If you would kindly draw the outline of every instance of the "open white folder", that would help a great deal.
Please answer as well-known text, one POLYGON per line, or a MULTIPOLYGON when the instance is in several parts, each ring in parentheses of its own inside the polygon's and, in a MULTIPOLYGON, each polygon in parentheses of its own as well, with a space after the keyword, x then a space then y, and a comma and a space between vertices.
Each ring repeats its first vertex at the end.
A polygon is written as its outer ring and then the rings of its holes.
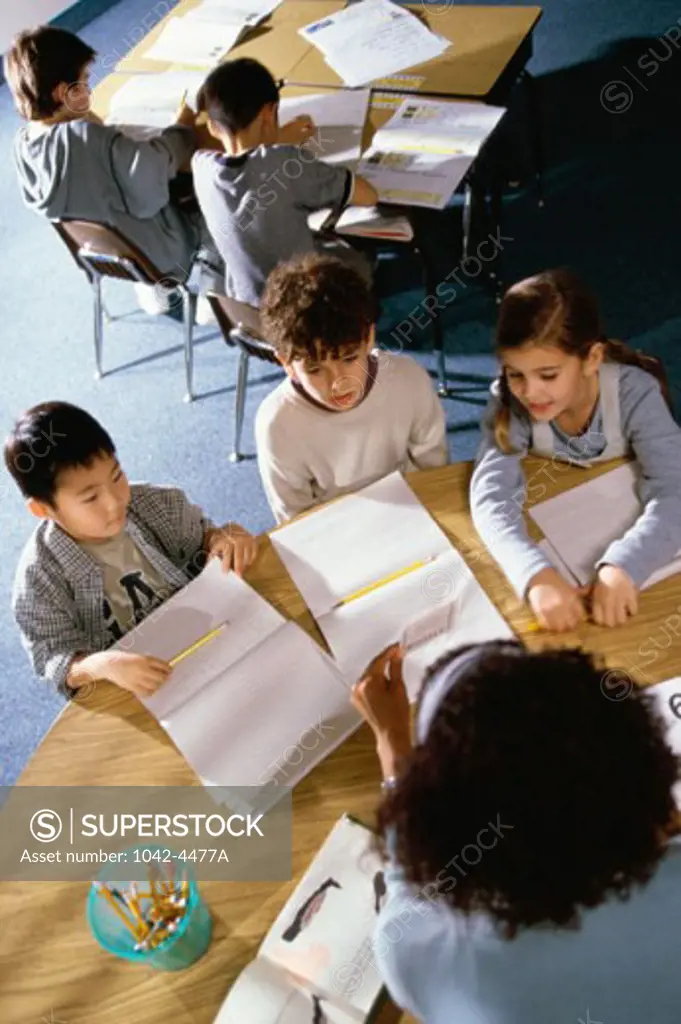
POLYGON ((455 603, 451 629, 407 655, 404 662, 405 681, 412 701, 417 696, 423 672, 439 654, 463 644, 513 637, 513 632, 482 589, 463 560, 400 474, 394 473, 356 493, 344 497, 272 533, 272 542, 319 624, 346 680, 357 680, 368 663, 388 645, 400 641, 407 625, 440 605, 455 603), (339 603, 361 589, 419 562, 422 566, 338 607, 339 603))
POLYGON ((170 660, 216 627, 224 624, 219 634, 177 664, 169 680, 151 697, 143 700, 206 785, 230 787, 251 786, 267 787, 267 803, 274 803, 284 790, 294 785, 359 725, 359 716, 350 704, 347 683, 330 658, 298 625, 285 619, 234 572, 225 573, 216 559, 196 578, 116 644, 118 648, 170 660))
MULTIPOLYGON (((640 469, 637 463, 631 462, 534 506, 529 514, 540 527, 551 546, 543 546, 550 558, 552 547, 557 552, 561 563, 555 566, 565 574, 565 569, 584 587, 592 580, 596 565, 612 542, 624 536, 643 511, 637 491, 640 469)), ((642 590, 681 571, 681 551, 665 566, 653 573, 641 586, 642 590)))

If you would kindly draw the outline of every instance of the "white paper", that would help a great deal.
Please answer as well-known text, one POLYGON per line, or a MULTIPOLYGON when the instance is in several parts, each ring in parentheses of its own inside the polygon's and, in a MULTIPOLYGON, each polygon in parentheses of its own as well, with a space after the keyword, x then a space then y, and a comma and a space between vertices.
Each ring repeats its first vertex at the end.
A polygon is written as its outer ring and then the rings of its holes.
MULTIPOLYGON (((336 223, 333 230, 338 234, 353 236, 392 239, 398 241, 411 241, 414 236, 413 230, 408 218, 402 215, 387 216, 374 207, 366 207, 350 206, 345 209, 336 223)), ((331 207, 311 213, 308 218, 308 224, 313 231, 320 231, 332 211, 331 207)))
POLYGON ((313 1024, 320 1020, 319 1011, 323 1014, 320 1024, 363 1024, 366 1017, 362 1014, 345 1011, 297 982, 293 976, 279 969, 262 957, 250 962, 240 974, 215 1019, 214 1024, 313 1024))
POLYGON ((403 675, 410 700, 415 702, 419 693, 424 672, 442 654, 465 644, 512 638, 514 634, 473 576, 461 555, 451 547, 433 563, 367 595, 320 617, 319 625, 345 678, 351 683, 358 680, 370 662, 385 648, 401 640, 406 626, 417 617, 432 611, 435 606, 455 603, 450 629, 409 652, 403 660, 403 675))
MULTIPOLYGON (((667 727, 666 739, 673 752, 681 757, 681 677, 675 677, 648 688, 644 692, 654 698, 659 712, 665 720, 667 727)), ((677 805, 681 810, 681 780, 674 786, 674 794, 677 805)))
POLYGON ((197 104, 197 94, 205 78, 205 73, 198 71, 169 71, 152 74, 140 74, 131 76, 112 97, 106 123, 149 126, 159 128, 164 128, 174 123, 184 95, 189 106, 196 111, 197 104))
POLYGON ((410 622, 404 630, 401 639, 401 647, 406 654, 425 644, 432 641, 442 634, 450 632, 454 626, 455 603, 451 602, 436 605, 430 610, 410 622))
POLYGON ((206 686, 199 700, 191 701, 164 719, 162 724, 197 773, 207 785, 233 787, 266 785, 272 804, 284 789, 292 787, 360 724, 360 717, 350 704, 348 687, 333 663, 310 637, 295 624, 289 622, 206 686))
POLYGON ((469 170, 474 158, 462 155, 456 156, 424 152, 395 152, 379 147, 374 143, 364 154, 358 165, 357 172, 372 184, 378 193, 379 199, 382 203, 417 206, 435 209, 443 209, 469 170))
POLYGON ((215 24, 222 23, 237 24, 250 27, 255 26, 279 6, 282 0, 203 0, 200 4, 189 11, 186 16, 190 16, 195 19, 208 21, 215 24))
POLYGON ((447 101, 424 98, 412 97, 403 101, 394 115, 374 136, 373 145, 379 148, 383 147, 395 151, 407 151, 434 152, 458 155, 476 156, 483 144, 506 112, 504 108, 473 102, 447 101))
POLYGON ((365 968, 372 955, 371 944, 374 927, 385 897, 382 882, 384 866, 372 846, 372 836, 368 830, 344 817, 335 826, 305 875, 265 938, 258 955, 314 984, 315 990, 360 1012, 357 1020, 362 1021, 369 1012, 381 989, 381 978, 378 972, 365 968), (357 975, 346 965, 357 965, 362 974, 357 975))
POLYGON ((305 148, 325 163, 355 168, 361 154, 363 130, 369 106, 370 90, 338 90, 329 94, 313 94, 297 97, 285 97, 280 101, 279 116, 280 124, 284 124, 303 114, 309 115, 317 127, 316 138, 305 144, 305 148))
MULTIPOLYGON (((633 461, 548 500, 535 505, 529 513, 558 553, 561 559, 582 585, 586 586, 592 581, 596 566, 610 544, 624 535, 643 512, 637 490, 640 468, 633 461)), ((669 564, 652 574, 641 586, 642 590, 681 571, 681 550, 669 564)))
POLYGON ((271 536, 272 543, 315 617, 319 617, 332 609, 335 604, 371 584, 415 563, 451 550, 448 539, 399 473, 395 472, 356 493, 348 495, 305 517, 273 532, 271 536))
POLYGON ((323 53, 327 62, 349 86, 360 86, 387 77, 417 64, 421 64, 440 55, 450 45, 449 41, 433 33, 409 11, 385 0, 363 0, 337 13, 302 28, 299 33, 323 53))
POLYGON ((211 68, 218 63, 221 57, 235 45, 245 28, 243 24, 236 25, 227 23, 219 24, 185 16, 170 19, 156 42, 145 54, 146 59, 164 62, 211 68))
POLYGON ((563 578, 572 586, 581 586, 580 581, 574 576, 553 545, 544 537, 537 545, 542 552, 546 555, 563 578))

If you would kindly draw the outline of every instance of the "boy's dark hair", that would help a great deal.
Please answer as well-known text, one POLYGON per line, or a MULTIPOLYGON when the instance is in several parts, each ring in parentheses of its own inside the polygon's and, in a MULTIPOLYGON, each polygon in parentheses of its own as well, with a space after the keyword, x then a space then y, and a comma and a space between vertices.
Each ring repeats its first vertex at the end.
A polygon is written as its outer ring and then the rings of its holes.
POLYGON ((95 58, 96 52, 77 36, 67 31, 50 26, 41 26, 34 29, 23 31, 16 36, 4 59, 4 73, 10 87, 18 112, 27 120, 38 120, 51 117, 59 110, 60 104, 54 100, 52 94, 55 88, 62 83, 71 84, 78 81, 83 68, 95 58))
POLYGON ((256 118, 265 105, 279 103, 279 88, 268 69, 253 58, 240 58, 219 65, 210 73, 199 90, 197 100, 199 112, 204 113, 220 128, 233 134, 247 128, 256 118))
POLYGON ((17 421, 4 446, 4 457, 6 466, 24 496, 53 505, 59 485, 59 474, 67 469, 90 465, 97 456, 112 456, 116 453, 113 441, 101 425, 86 411, 65 402, 54 401, 42 403, 26 411, 17 421))
POLYGON ((605 672, 587 653, 577 650, 526 651, 518 642, 496 641, 447 653, 431 667, 424 681, 422 695, 451 663, 455 676, 433 717, 425 740, 415 747, 396 788, 379 809, 379 828, 395 831, 397 857, 409 881, 463 914, 485 913, 493 917, 506 939, 532 926, 577 927, 582 911, 613 899, 624 899, 656 873, 676 811, 673 789, 678 773, 678 760, 666 742, 665 725, 652 698, 636 687, 627 673, 605 672), (457 671, 454 658, 467 650, 476 656, 457 671))
POLYGON ((357 271, 339 258, 317 254, 306 254, 281 264, 270 274, 262 299, 260 313, 264 337, 275 346, 278 354, 284 362, 307 357, 317 359, 320 351, 323 356, 337 357, 342 348, 365 342, 377 317, 377 304, 372 292, 357 271))

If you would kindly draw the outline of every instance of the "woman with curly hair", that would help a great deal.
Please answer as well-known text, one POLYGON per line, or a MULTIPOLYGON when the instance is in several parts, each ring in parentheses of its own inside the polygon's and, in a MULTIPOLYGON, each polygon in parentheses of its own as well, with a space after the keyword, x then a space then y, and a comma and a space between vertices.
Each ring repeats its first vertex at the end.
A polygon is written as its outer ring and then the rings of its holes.
POLYGON ((377 924, 372 965, 381 973, 395 1001, 427 1024, 596 1024, 677 1024, 681 1010, 681 845, 672 840, 676 811, 672 790, 677 778, 677 760, 665 741, 663 721, 655 714, 652 698, 635 689, 622 700, 606 699, 601 688, 602 673, 588 654, 570 649, 530 653, 516 642, 497 641, 451 651, 427 671, 416 713, 413 742, 399 647, 393 647, 376 659, 353 690, 352 699, 375 733, 386 793, 377 816, 387 858, 387 901, 377 924))

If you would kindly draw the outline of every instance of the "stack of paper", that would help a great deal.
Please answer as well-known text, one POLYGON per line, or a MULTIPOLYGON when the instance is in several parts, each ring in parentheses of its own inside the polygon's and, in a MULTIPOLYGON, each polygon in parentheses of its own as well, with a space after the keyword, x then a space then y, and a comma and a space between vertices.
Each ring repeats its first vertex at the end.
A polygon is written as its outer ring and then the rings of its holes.
MULTIPOLYGON (((413 230, 408 218, 402 215, 386 216, 375 207, 362 207, 352 206, 345 209, 333 227, 336 233, 344 235, 402 242, 412 241, 414 235, 413 230)), ((333 211, 329 208, 313 212, 308 218, 308 224, 314 232, 320 231, 333 211)))
POLYGON ((386 0, 361 0, 330 16, 310 24, 299 30, 301 35, 321 51, 330 67, 350 86, 360 86, 385 78, 412 66, 424 63, 440 55, 451 45, 449 41, 433 33, 408 10, 386 0))
POLYGON ((294 623, 286 620, 235 573, 225 573, 215 559, 198 578, 170 599, 117 644, 118 649, 152 655, 168 661, 221 624, 220 633, 177 664, 167 682, 144 702, 206 785, 233 787, 265 786, 257 800, 260 809, 273 804, 285 790, 301 779, 359 725, 359 717, 350 704, 347 684, 331 660, 309 636, 294 623))
POLYGON ((339 164, 354 169, 359 160, 362 146, 362 137, 370 100, 370 89, 353 91, 337 90, 331 93, 315 94, 282 98, 280 102, 279 117, 280 124, 284 124, 303 114, 309 115, 315 123, 317 130, 314 138, 305 143, 305 148, 321 160, 330 164, 339 164))
MULTIPOLYGON (((610 544, 625 535, 644 511, 637 492, 640 470, 639 464, 631 462, 533 507, 529 514, 539 526, 549 543, 541 545, 559 570, 574 584, 586 587, 593 579, 596 566, 610 544), (552 555, 555 549, 558 559, 552 555)), ((670 563, 652 574, 641 586, 642 590, 681 571, 681 550, 670 563)))
POLYGON ((442 209, 467 173, 484 142, 503 116, 506 109, 477 103, 414 99, 404 100, 391 119, 375 134, 371 146, 364 154, 358 168, 359 173, 374 185, 382 202, 420 206, 442 209))
POLYGON ((407 625, 440 605, 456 604, 451 629, 430 643, 422 644, 405 659, 405 680, 412 700, 417 696, 424 669, 445 650, 467 643, 514 636, 509 627, 493 606, 463 560, 399 473, 394 473, 368 487, 274 532, 271 536, 275 548, 314 615, 347 681, 355 682, 372 659, 386 647, 400 640, 407 625), (357 598, 347 600, 359 591, 395 577, 357 598))
POLYGON ((269 15, 281 0, 237 0, 233 4, 226 0, 204 0, 201 4, 180 17, 170 19, 158 39, 145 55, 147 59, 163 62, 184 64, 192 66, 213 67, 240 39, 244 33, 269 15))
POLYGON ((108 123, 164 128, 174 123, 184 97, 187 104, 195 111, 197 105, 196 96, 205 78, 205 73, 198 71, 169 71, 160 73, 132 75, 112 97, 107 118, 108 123))

